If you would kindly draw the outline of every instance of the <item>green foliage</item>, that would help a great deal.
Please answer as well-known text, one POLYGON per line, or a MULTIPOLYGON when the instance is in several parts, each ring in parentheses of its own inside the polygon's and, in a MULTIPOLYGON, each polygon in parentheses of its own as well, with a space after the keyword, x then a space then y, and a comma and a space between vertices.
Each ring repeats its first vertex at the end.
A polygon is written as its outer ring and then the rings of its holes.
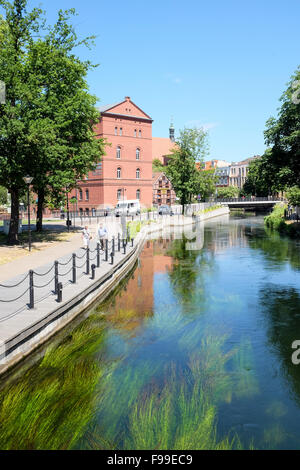
POLYGON ((271 214, 267 216, 266 216, 264 220, 267 227, 277 230, 282 231, 284 231, 285 224, 284 219, 284 213, 286 206, 284 206, 280 204, 276 204, 271 214))
POLYGON ((204 200, 210 196, 214 195, 216 190, 215 183, 217 182, 218 178, 215 174, 214 170, 200 170, 202 171, 198 171, 198 173, 195 187, 195 191, 197 195, 201 195, 201 199, 204 200))
POLYGON ((8 201, 8 197, 7 190, 5 187, 1 186, 0 187, 0 205, 6 205, 8 201))
POLYGON ((193 129, 185 128, 180 131, 178 140, 176 142, 176 148, 172 149, 172 154, 167 166, 166 173, 171 182, 176 194, 176 196, 180 198, 180 202, 183 206, 191 201, 193 196, 199 194, 200 189, 205 187, 206 181, 204 176, 200 176, 200 172, 196 169, 196 162, 202 161, 208 150, 207 141, 207 134, 203 129, 191 128, 193 129))
POLYGON ((236 187, 232 186, 227 186, 229 187, 218 187, 217 190, 217 194, 218 198, 233 198, 238 197, 239 191, 240 190, 236 187))
POLYGON ((290 188, 287 190, 286 195, 289 205, 296 206, 300 206, 300 187, 298 186, 294 186, 290 188))
POLYGON ((256 194, 259 196, 263 196, 285 190, 293 185, 300 186, 300 103, 293 99, 295 95, 294 83, 300 79, 300 68, 298 68, 288 84, 288 88, 283 94, 280 100, 282 104, 277 118, 272 117, 266 122, 267 127, 264 133, 266 143, 269 147, 263 156, 251 163, 245 187, 248 194, 256 194))
POLYGON ((165 171, 166 168, 161 162, 158 158, 154 159, 153 158, 152 164, 152 168, 153 172, 158 172, 165 171))
POLYGON ((98 121, 98 113, 95 107, 96 97, 89 95, 86 79, 88 71, 92 66, 89 61, 81 61, 75 54, 75 48, 82 44, 88 45, 92 38, 79 41, 68 19, 76 13, 73 9, 65 12, 59 11, 57 21, 53 27, 46 27, 43 12, 37 8, 27 13, 27 0, 16 0, 12 2, 0 0, 6 14, 5 20, 0 21, 0 32, 5 27, 6 34, 2 38, 0 53, 0 79, 6 83, 7 96, 5 105, 1 107, 0 120, 0 182, 10 190, 12 197, 12 218, 9 237, 10 242, 17 242, 17 221, 20 195, 26 191, 23 175, 30 174, 33 178, 33 189, 38 195, 40 217, 42 217, 42 209, 47 197, 54 200, 55 204, 62 199, 66 188, 71 189, 76 183, 76 179, 82 178, 101 158, 104 152, 104 142, 100 139, 95 139, 94 126, 98 121))

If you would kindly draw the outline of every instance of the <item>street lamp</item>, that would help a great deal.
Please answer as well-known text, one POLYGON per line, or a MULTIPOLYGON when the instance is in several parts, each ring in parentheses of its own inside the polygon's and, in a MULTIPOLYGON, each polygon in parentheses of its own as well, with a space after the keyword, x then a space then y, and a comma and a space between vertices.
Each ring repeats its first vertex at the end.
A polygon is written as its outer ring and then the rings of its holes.
POLYGON ((27 197, 28 215, 28 237, 29 247, 29 251, 31 251, 31 235, 30 216, 30 185, 33 179, 34 178, 27 175, 26 177, 23 177, 24 182, 27 184, 27 197))

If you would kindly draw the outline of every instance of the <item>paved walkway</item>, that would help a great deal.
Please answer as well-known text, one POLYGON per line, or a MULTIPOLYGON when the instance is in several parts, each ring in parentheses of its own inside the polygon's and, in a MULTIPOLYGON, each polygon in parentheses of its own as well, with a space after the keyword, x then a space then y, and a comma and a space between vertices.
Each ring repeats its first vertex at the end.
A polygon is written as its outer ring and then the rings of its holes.
MULTIPOLYGON (((49 247, 37 252, 36 251, 7 263, 0 265, 0 283, 9 279, 11 284, 18 282, 19 276, 31 270, 48 264, 50 260, 54 261, 77 250, 84 245, 82 243, 81 233, 82 227, 79 225, 80 232, 75 234, 70 240, 56 243, 49 247)), ((109 216, 106 221, 103 222, 107 228, 110 238, 117 235, 118 232, 121 233, 121 227, 120 220, 109 216)), ((90 230, 94 240, 96 236, 97 221, 92 219, 91 224, 87 223, 90 229, 90 230)), ((64 222, 61 223, 54 226, 45 224, 45 227, 56 230, 63 227, 65 229, 64 222)))

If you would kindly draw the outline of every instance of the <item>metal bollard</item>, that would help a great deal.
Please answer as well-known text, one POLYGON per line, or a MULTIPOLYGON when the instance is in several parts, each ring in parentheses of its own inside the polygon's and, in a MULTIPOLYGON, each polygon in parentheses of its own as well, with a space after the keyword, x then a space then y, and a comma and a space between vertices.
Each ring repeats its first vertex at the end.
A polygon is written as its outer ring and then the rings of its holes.
POLYGON ((97 266, 99 269, 100 265, 100 243, 97 243, 97 266))
POLYGON ((114 254, 112 251, 110 255, 111 257, 111 265, 115 264, 114 263, 114 254))
POLYGON ((131 247, 133 247, 134 241, 133 237, 132 239, 131 237, 131 247))
POLYGON ((108 239, 106 239, 105 242, 105 261, 108 261, 108 239))
POLYGON ((118 251, 119 253, 121 248, 120 244, 121 240, 120 239, 120 235, 118 232, 118 251))
POLYGON ((58 286, 58 261, 55 261, 54 264, 54 284, 55 282, 54 289, 54 293, 57 294, 58 286))
POLYGON ((74 252, 72 255, 72 281, 75 285, 76 281, 76 255, 74 252))
POLYGON ((93 264, 91 265, 92 275, 91 279, 94 280, 95 278, 95 274, 96 266, 97 265, 93 264))
POLYGON ((123 253, 125 256, 126 252, 126 243, 123 243, 123 253))
POLYGON ((89 248, 87 248, 86 251, 86 274, 89 274, 90 270, 90 261, 89 252, 89 248))
POLYGON ((33 270, 30 270, 29 273, 29 308, 32 309, 34 308, 34 292, 33 275, 33 270))
POLYGON ((61 282, 59 282, 57 288, 58 289, 57 292, 57 302, 61 302, 62 300, 62 292, 63 286, 61 282))

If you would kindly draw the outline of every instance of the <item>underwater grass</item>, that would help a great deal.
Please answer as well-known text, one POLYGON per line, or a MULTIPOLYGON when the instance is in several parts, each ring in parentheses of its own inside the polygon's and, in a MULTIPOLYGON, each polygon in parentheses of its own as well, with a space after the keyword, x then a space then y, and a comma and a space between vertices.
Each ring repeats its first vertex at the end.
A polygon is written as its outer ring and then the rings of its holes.
POLYGON ((80 437, 91 418, 94 406, 94 391, 103 373, 105 363, 96 362, 93 358, 93 354, 105 340, 105 332, 103 322, 91 317, 77 328, 56 348, 48 348, 44 357, 37 366, 27 371, 23 377, 2 390, 0 396, 0 448, 4 450, 9 449, 67 449, 72 447, 80 437))

